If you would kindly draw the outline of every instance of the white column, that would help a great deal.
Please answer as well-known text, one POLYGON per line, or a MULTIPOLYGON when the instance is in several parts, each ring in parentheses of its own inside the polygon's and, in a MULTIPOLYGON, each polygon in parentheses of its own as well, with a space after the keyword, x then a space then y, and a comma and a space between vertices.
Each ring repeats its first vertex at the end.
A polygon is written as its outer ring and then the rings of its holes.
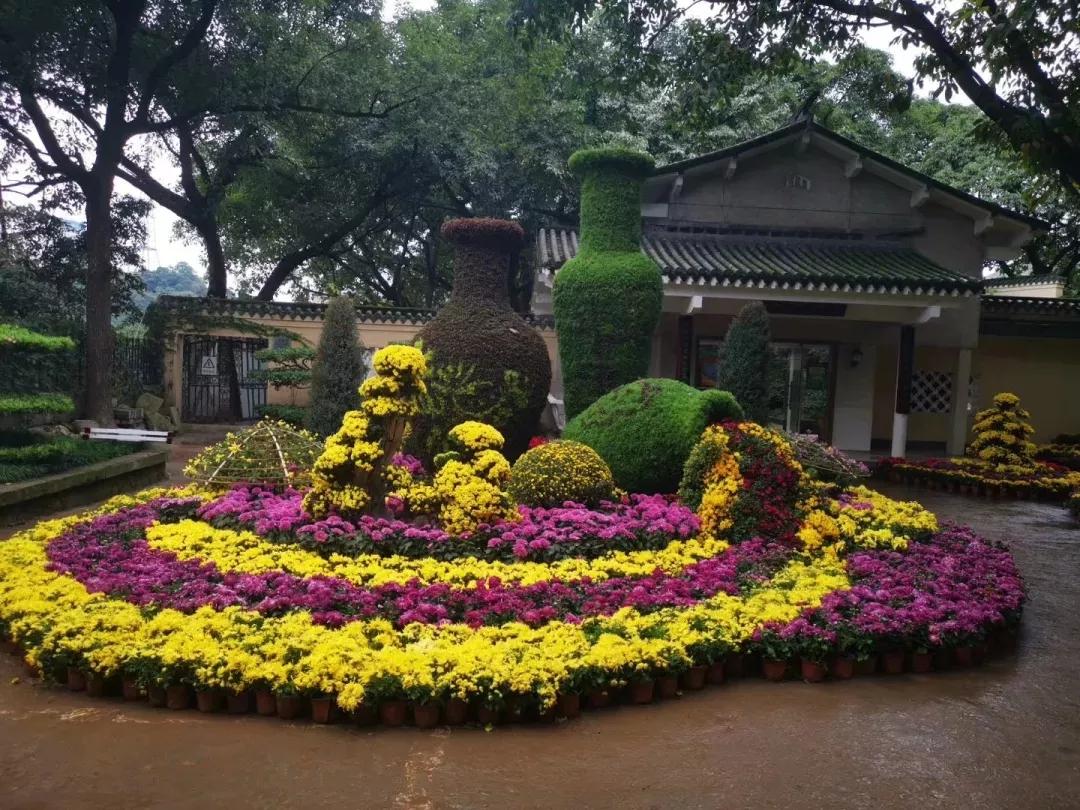
POLYGON ((892 433, 891 456, 901 458, 906 457, 912 378, 914 368, 915 330, 913 325, 903 325, 900 329, 897 360, 896 392, 892 433))
POLYGON ((966 444, 967 430, 967 414, 969 403, 969 395, 973 353, 971 348, 962 348, 958 350, 954 379, 953 406, 950 435, 947 448, 950 455, 957 456, 962 455, 966 444))
POLYGON ((801 418, 802 390, 804 386, 802 367, 802 360, 803 350, 801 345, 794 345, 789 356, 789 368, 787 405, 785 417, 785 427, 788 432, 793 433, 799 432, 801 418))
POLYGON ((906 456, 906 449, 908 429, 908 414, 894 413, 892 430, 891 451, 890 455, 894 457, 902 458, 906 456))

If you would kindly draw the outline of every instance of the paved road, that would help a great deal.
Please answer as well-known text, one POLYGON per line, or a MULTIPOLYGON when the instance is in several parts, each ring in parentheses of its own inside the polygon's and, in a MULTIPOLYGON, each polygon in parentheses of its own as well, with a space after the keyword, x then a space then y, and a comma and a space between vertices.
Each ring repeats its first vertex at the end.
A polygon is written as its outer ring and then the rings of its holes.
MULTIPOLYGON (((1059 507, 1023 502, 994 503, 920 491, 919 497, 942 517, 965 521, 992 538, 1010 541, 1032 595, 1018 656, 993 662, 981 670, 816 685, 744 681, 654 706, 590 713, 574 723, 553 727, 512 727, 488 733, 478 730, 361 730, 249 718, 207 717, 102 701, 12 680, 21 673, 13 658, 0 660, 0 807, 7 808, 407 807, 452 808, 839 808, 945 807, 1018 808, 1080 807, 1080 532, 1059 507)), ((890 495, 911 495, 900 487, 888 487, 890 495)))

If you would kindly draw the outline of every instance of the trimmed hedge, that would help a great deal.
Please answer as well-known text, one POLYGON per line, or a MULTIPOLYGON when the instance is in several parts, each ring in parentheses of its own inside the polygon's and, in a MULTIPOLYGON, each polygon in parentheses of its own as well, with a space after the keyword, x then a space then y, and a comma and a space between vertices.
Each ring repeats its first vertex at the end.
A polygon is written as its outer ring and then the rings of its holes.
POLYGON ((0 395, 0 414, 16 415, 23 414, 54 413, 61 414, 73 411, 75 407, 71 397, 63 394, 46 393, 42 394, 22 394, 0 395))
POLYGON ((610 501, 615 499, 615 487, 610 468, 593 449, 579 442, 560 440, 544 443, 527 451, 513 465, 507 490, 516 503, 539 507, 559 507, 567 501, 594 507, 602 501, 610 501))
POLYGON ((505 454, 512 459, 525 450, 547 400, 551 379, 550 359, 542 337, 510 306, 508 284, 510 258, 523 244, 524 232, 516 222, 482 218, 450 220, 443 225, 441 234, 454 245, 454 278, 450 299, 416 336, 429 356, 432 381, 469 380, 474 394, 458 397, 443 384, 430 385, 428 410, 435 418, 417 422, 415 442, 429 461, 444 448, 436 428, 468 421, 488 421, 506 437, 505 454))
POLYGON ((631 492, 674 493, 680 482, 685 461, 707 425, 723 420, 744 418, 742 408, 729 392, 716 390, 700 391, 679 381, 667 379, 643 379, 617 388, 602 397, 568 423, 564 432, 564 438, 581 442, 593 448, 610 467, 617 485, 631 492))
POLYGON ((20 326, 8 324, 0 324, 0 351, 12 349, 27 351, 60 352, 73 351, 75 347, 74 341, 70 337, 42 335, 20 326))
POLYGON ((768 412, 770 349, 770 333, 769 316, 763 304, 755 301, 744 306, 733 321, 724 339, 718 376, 718 387, 731 392, 742 406, 748 419, 761 424, 767 422, 768 412))
MULTIPOLYGON (((70 399, 65 397, 66 406, 44 408, 45 400, 35 400, 35 395, 52 395, 70 391, 74 374, 74 341, 68 337, 42 335, 20 326, 0 323, 0 395, 21 395, 14 398, 4 397, 5 402, 0 404, 0 413, 27 414, 51 411, 66 411, 74 409, 70 399)), ((54 400, 52 404, 59 404, 59 400, 54 400)))
POLYGON ((138 450, 138 445, 125 443, 102 441, 89 441, 68 436, 46 437, 31 433, 0 433, 0 484, 13 483, 33 479, 121 456, 138 450))
POLYGON ((357 408, 359 403, 358 389, 365 376, 366 368, 362 348, 359 340, 355 307, 349 297, 335 297, 329 301, 325 311, 323 329, 311 371, 310 405, 306 416, 308 429, 321 436, 327 436, 339 430, 346 412, 357 408))
POLYGON ((654 164, 648 155, 623 149, 593 149, 576 152, 570 159, 570 168, 582 178, 580 248, 578 254, 559 270, 553 286, 553 302, 564 381, 566 414, 574 417, 611 389, 647 375, 653 334, 659 318, 663 294, 662 281, 658 265, 640 252, 640 186, 654 164))

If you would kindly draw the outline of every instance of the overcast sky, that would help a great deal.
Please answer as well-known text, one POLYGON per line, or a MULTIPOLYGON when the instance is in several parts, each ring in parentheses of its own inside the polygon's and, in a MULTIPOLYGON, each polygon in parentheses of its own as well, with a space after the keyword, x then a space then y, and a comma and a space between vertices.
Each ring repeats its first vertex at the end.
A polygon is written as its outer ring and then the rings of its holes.
MULTIPOLYGON (((144 254, 144 263, 151 268, 164 264, 171 265, 184 260, 202 273, 206 267, 199 242, 185 242, 175 236, 176 216, 165 209, 155 205, 147 221, 148 236, 144 254)), ((870 46, 891 52, 894 67, 905 76, 912 76, 914 72, 912 64, 916 52, 889 45, 894 33, 889 28, 878 28, 867 33, 863 38, 870 46)), ((384 16, 391 19, 399 8, 425 10, 435 6, 435 0, 387 0, 384 16)), ((164 158, 155 163, 152 170, 159 179, 166 178, 178 179, 178 171, 164 158)), ((119 179, 116 190, 121 193, 133 193, 137 196, 143 196, 119 179)), ((704 17, 710 13, 707 4, 699 4, 690 13, 704 17)))

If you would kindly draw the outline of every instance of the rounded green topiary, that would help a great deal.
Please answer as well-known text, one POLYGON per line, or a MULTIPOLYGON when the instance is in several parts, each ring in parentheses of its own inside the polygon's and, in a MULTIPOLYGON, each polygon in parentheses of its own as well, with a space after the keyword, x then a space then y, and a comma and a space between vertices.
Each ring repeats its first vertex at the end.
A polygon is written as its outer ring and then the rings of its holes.
POLYGON ((744 306, 733 321, 724 339, 718 376, 718 387, 731 392, 742 406, 748 419, 761 424, 767 422, 768 410, 770 348, 770 332, 769 317, 763 303, 754 301, 744 306))
POLYGON ((580 247, 578 254, 559 270, 553 286, 553 302, 564 381, 566 415, 573 417, 604 393, 648 374, 652 335, 659 318, 663 294, 662 280, 658 266, 640 252, 640 197, 642 181, 652 169, 652 158, 646 154, 623 149, 593 149, 576 152, 570 159, 570 168, 582 178, 580 247))
POLYGON ((450 426, 471 420, 493 424, 506 438, 505 454, 512 458, 523 452, 534 432, 550 388, 551 362, 542 337, 510 306, 508 284, 510 258, 524 242, 524 234, 519 224, 499 219, 455 219, 443 224, 442 235, 455 246, 453 286, 449 300, 417 336, 430 356, 429 413, 417 424, 414 442, 430 457, 442 449, 424 438, 440 438, 436 425, 450 426))
POLYGON ((742 408, 730 393, 718 390, 700 391, 679 381, 667 379, 643 379, 620 387, 606 394, 568 423, 563 438, 582 442, 593 448, 610 467, 617 485, 631 492, 674 492, 679 485, 685 461, 707 425, 726 419, 742 419, 742 408))
POLYGON ((593 449, 579 442, 560 440, 534 447, 518 458, 512 467, 508 490, 516 502, 530 506, 549 507, 559 506, 568 501, 594 507, 602 501, 614 500, 615 487, 610 468, 593 449))

